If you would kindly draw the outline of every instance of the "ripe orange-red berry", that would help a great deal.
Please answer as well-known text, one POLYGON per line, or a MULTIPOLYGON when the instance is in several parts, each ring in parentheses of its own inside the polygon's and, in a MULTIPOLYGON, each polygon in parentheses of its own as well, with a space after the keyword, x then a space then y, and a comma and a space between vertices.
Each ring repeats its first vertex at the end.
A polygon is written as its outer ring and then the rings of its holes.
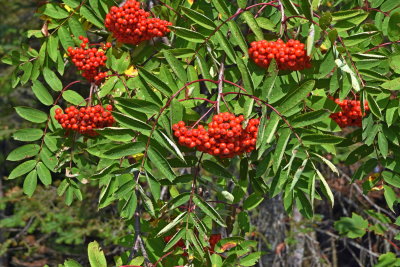
POLYGON ((106 109, 99 105, 95 105, 97 106, 79 107, 71 106, 66 108, 63 113, 62 109, 58 108, 55 111, 55 119, 59 122, 62 127, 68 131, 70 130, 78 132, 84 135, 91 136, 93 137, 99 134, 93 130, 112 126, 115 121, 110 111, 112 111, 112 106, 108 105, 106 109))
POLYGON ((330 118, 332 119, 342 128, 349 126, 355 126, 362 127, 362 118, 366 116, 366 112, 369 111, 369 106, 367 101, 365 101, 364 106, 364 113, 362 113, 361 102, 357 100, 352 100, 344 99, 346 100, 335 99, 332 97, 329 98, 336 102, 335 103, 339 105, 342 111, 330 114, 330 118))
POLYGON ((311 67, 311 59, 307 55, 304 44, 297 40, 290 39, 289 41, 285 43, 280 39, 276 41, 269 42, 265 40, 257 41, 251 43, 251 47, 249 49, 249 57, 252 58, 255 63, 261 67, 267 68, 274 57, 276 61, 279 70, 289 70, 296 71, 311 67))
POLYGON ((200 151, 223 158, 231 158, 246 152, 248 153, 255 149, 257 135, 258 131, 259 119, 250 119, 247 126, 244 130, 242 124, 244 120, 243 115, 237 116, 236 115, 226 112, 214 116, 212 120, 208 125, 208 129, 206 129, 201 125, 196 129, 191 129, 186 127, 183 121, 174 124, 172 128, 176 137, 181 145, 191 148, 195 148, 200 151))
POLYGON ((100 68, 104 67, 107 59, 105 55, 105 50, 111 47, 110 43, 101 46, 104 51, 100 51, 96 48, 86 48, 89 42, 88 38, 84 38, 82 35, 78 38, 83 41, 79 47, 69 47, 67 50, 69 56, 72 62, 78 69, 82 71, 82 76, 86 78, 89 82, 96 82, 98 83, 106 77, 107 73, 105 72, 101 72, 100 68))
POLYGON ((141 42, 157 37, 161 37, 170 32, 168 26, 172 25, 172 23, 158 18, 150 18, 150 13, 140 8, 140 2, 133 0, 128 0, 123 6, 119 7, 115 6, 111 7, 110 11, 106 16, 105 23, 105 27, 111 31, 113 35, 119 42, 124 43, 137 45, 141 42))

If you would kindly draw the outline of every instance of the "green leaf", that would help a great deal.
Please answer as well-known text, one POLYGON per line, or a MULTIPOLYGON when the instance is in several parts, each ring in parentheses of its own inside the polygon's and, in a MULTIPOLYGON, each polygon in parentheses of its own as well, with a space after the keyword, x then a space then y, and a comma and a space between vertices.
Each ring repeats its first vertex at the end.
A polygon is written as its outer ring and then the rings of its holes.
POLYGON ((232 46, 224 34, 220 31, 219 30, 216 34, 216 37, 220 46, 222 49, 226 54, 231 61, 235 63, 236 61, 236 56, 232 46))
POLYGON ((79 16, 75 15, 72 15, 68 20, 68 25, 71 30, 71 31, 75 37, 77 37, 82 36, 87 37, 86 31, 84 30, 83 26, 84 24, 79 21, 79 16))
POLYGON ((72 8, 76 8, 80 5, 80 1, 78 0, 63 0, 63 2, 67 5, 72 8))
POLYGON ((395 41, 400 40, 400 12, 395 12, 390 15, 390 18, 388 23, 388 27, 387 32, 388 30, 388 35, 391 41, 395 41))
POLYGON ((244 200, 243 205, 243 209, 247 211, 249 211, 259 206, 264 199, 264 197, 255 192, 249 196, 249 197, 244 200))
POLYGON ((241 49, 244 54, 247 55, 248 53, 248 47, 245 39, 239 27, 235 21, 232 20, 227 23, 229 28, 232 33, 231 38, 234 39, 241 49))
POLYGON ((293 91, 292 89, 282 101, 282 103, 278 110, 283 114, 289 110, 297 104, 305 99, 308 95, 314 88, 315 84, 315 80, 310 80, 305 82, 299 86, 296 86, 293 91))
POLYGON ((346 20, 347 19, 352 18, 365 13, 363 10, 358 10, 358 9, 356 10, 348 10, 335 12, 331 14, 334 21, 346 20))
POLYGON ((172 70, 183 84, 187 82, 187 77, 186 72, 181 61, 179 61, 176 57, 172 55, 172 53, 167 50, 163 50, 163 52, 164 56, 172 70))
POLYGON ((273 170, 276 172, 281 164, 282 159, 286 149, 286 147, 289 141, 291 133, 291 129, 287 128, 284 129, 280 131, 280 135, 276 146, 274 155, 273 156, 273 170))
POLYGON ((107 263, 104 254, 99 245, 96 241, 92 241, 94 242, 89 243, 88 248, 88 256, 91 267, 107 267, 107 263))
POLYGON ((96 129, 96 132, 100 133, 103 136, 113 141, 123 142, 127 142, 132 141, 132 140, 135 136, 135 132, 133 130, 129 129, 113 127, 106 127, 108 128, 96 129))
POLYGON ((89 8, 85 5, 83 5, 80 9, 80 14, 88 21, 96 26, 100 28, 102 28, 104 27, 104 23, 97 17, 91 8, 89 8))
POLYGON ((288 10, 292 15, 298 15, 300 14, 296 7, 291 0, 282 0, 281 2, 283 3, 284 9, 288 10))
POLYGON ((57 62, 58 53, 59 53, 58 49, 58 45, 59 39, 58 37, 54 35, 50 35, 48 39, 47 50, 47 52, 50 58, 55 62, 57 62))
POLYGON ((367 97, 368 102, 369 106, 370 109, 373 114, 377 117, 381 119, 382 119, 382 114, 380 109, 375 99, 372 95, 368 94, 367 97))
POLYGON ((81 265, 77 262, 73 260, 66 260, 64 263, 64 267, 82 267, 82 265, 81 265))
POLYGON ((162 155, 162 154, 155 149, 150 146, 148 150, 148 156, 153 165, 156 166, 159 171, 166 176, 166 178, 172 182, 176 177, 176 176, 171 167, 169 163, 162 155))
POLYGON ((339 172, 336 166, 330 161, 324 157, 318 154, 314 153, 311 153, 321 159, 332 171, 338 175, 339 175, 339 172))
POLYGON ((170 96, 172 93, 172 92, 168 85, 166 84, 154 75, 147 70, 143 68, 139 68, 139 74, 142 78, 156 89, 166 96, 170 96))
POLYGON ((40 146, 36 144, 28 144, 18 147, 11 152, 10 153, 7 158, 7 160, 12 161, 18 161, 32 157, 38 154, 40 149, 40 146))
POLYGON ((252 13, 248 11, 246 11, 241 14, 246 22, 255 35, 257 40, 259 41, 264 39, 264 36, 262 31, 260 27, 254 17, 252 13))
POLYGON ((400 188, 400 176, 392 172, 387 171, 383 171, 381 174, 385 182, 389 184, 398 188, 400 188))
POLYGON ((23 184, 23 192, 30 197, 32 196, 37 186, 37 174, 36 170, 32 170, 26 177, 23 184))
POLYGON ((197 206, 200 210, 201 210, 214 221, 218 224, 223 227, 227 227, 226 226, 222 218, 218 212, 210 205, 202 199, 196 195, 193 197, 193 201, 197 206))
POLYGON ((247 0, 238 0, 237 2, 239 7, 243 9, 246 8, 247 4, 247 0))
POLYGON ((180 206, 185 204, 186 203, 190 200, 190 194, 191 193, 188 192, 180 194, 168 202, 169 211, 170 210, 172 210, 180 206))
POLYGON ((155 216, 154 206, 151 200, 146 194, 141 186, 139 186, 139 190, 142 200, 143 203, 146 209, 152 217, 156 217, 155 216))
POLYGON ((232 178, 232 174, 223 167, 215 162, 210 160, 204 160, 202 163, 202 167, 208 172, 218 177, 231 178, 232 178))
POLYGON ((22 85, 26 84, 26 83, 29 79, 30 78, 32 73, 33 65, 30 61, 27 62, 20 66, 20 69, 23 70, 24 73, 23 74, 21 77, 21 83, 22 85))
POLYGON ((46 67, 43 70, 43 75, 46 82, 51 88, 52 90, 57 91, 61 91, 63 88, 62 83, 61 81, 53 71, 46 67))
POLYGON ((140 153, 142 153, 145 149, 145 143, 139 142, 132 142, 130 143, 122 144, 112 148, 112 149, 105 151, 104 154, 107 158, 112 159, 118 159, 122 158, 126 156, 134 155, 140 153))
POLYGON ((180 37, 188 41, 196 43, 202 43, 205 41, 206 37, 203 35, 197 32, 187 29, 181 27, 171 26, 170 27, 173 31, 174 29, 175 34, 180 37))
POLYGON ((160 232, 155 236, 158 237, 162 235, 167 232, 173 228, 179 223, 180 223, 187 213, 188 212, 182 212, 172 221, 162 229, 161 228, 160 232))
MULTIPOLYGON (((65 51, 66 50, 68 49, 68 47, 72 47, 74 46, 74 42, 71 37, 69 30, 70 29, 66 26, 64 25, 60 27, 58 31, 58 35, 61 43, 65 51)), ((44 51, 45 53, 45 48, 44 51)))
POLYGON ((20 129, 13 133, 13 136, 14 140, 28 142, 39 140, 43 135, 43 131, 40 129, 31 128, 27 128, 25 129, 20 129))
POLYGON ((35 80, 34 82, 33 80, 32 90, 39 101, 43 104, 48 106, 53 104, 53 98, 46 88, 39 80, 35 80))
POLYGON ((63 99, 70 103, 74 104, 75 105, 82 105, 86 103, 85 99, 79 94, 76 92, 72 90, 66 90, 68 91, 64 91, 62 95, 63 99))
POLYGON ((105 83, 104 82, 100 89, 99 96, 101 98, 102 98, 109 94, 113 89, 119 80, 119 77, 115 76, 112 76, 114 77, 110 77, 105 83))
POLYGON ((343 141, 344 138, 339 136, 323 134, 310 134, 302 136, 302 141, 303 139, 304 144, 337 144, 343 141))
POLYGON ((41 162, 39 162, 36 167, 36 170, 40 180, 46 186, 51 184, 52 182, 52 177, 50 172, 48 168, 41 162))
POLYGON ((219 13, 221 17, 221 19, 226 20, 231 14, 226 4, 226 1, 224 0, 213 0, 212 3, 219 13))
POLYGON ((143 134, 147 134, 151 131, 151 127, 147 124, 130 116, 120 113, 116 112, 112 112, 113 115, 116 121, 121 124, 121 126, 140 132, 143 134))
POLYGON ((240 259, 240 266, 255 266, 256 264, 259 260, 262 254, 262 252, 253 252, 240 259))
POLYGON ((365 32, 354 34, 351 35, 351 36, 344 38, 343 39, 344 42, 346 46, 353 46, 358 44, 367 40, 370 40, 380 32, 376 31, 371 31, 369 32, 365 32))
POLYGON ((28 107, 18 106, 20 107, 15 107, 15 109, 18 115, 23 118, 34 123, 40 123, 44 122, 48 119, 48 115, 45 113, 36 109, 28 107))
POLYGON ((243 81, 244 88, 246 89, 249 94, 252 94, 254 91, 254 85, 250 75, 250 72, 243 60, 239 57, 236 58, 237 66, 241 74, 243 81))
POLYGON ((276 26, 272 21, 265 17, 258 17, 256 20, 258 25, 262 28, 273 32, 276 32, 276 26))
POLYGON ((329 113, 328 113, 324 110, 317 110, 315 111, 307 112, 299 115, 294 118, 291 122, 292 126, 295 127, 303 127, 307 126, 312 125, 319 122, 328 117, 329 117, 329 113))
POLYGON ((31 171, 36 165, 36 160, 30 160, 25 162, 24 162, 19 165, 15 168, 13 170, 8 177, 9 180, 17 178, 31 171))
POLYGON ((181 9, 186 16, 190 19, 195 22, 199 25, 205 28, 210 30, 214 30, 216 27, 216 26, 213 21, 206 16, 192 9, 190 9, 185 7, 181 7, 181 9))
POLYGON ((189 240, 196 250, 198 254, 202 257, 204 256, 204 251, 200 242, 197 237, 194 233, 192 229, 188 229, 188 231, 186 233, 186 239, 189 240))
POLYGON ((341 235, 345 234, 346 235, 350 238, 358 238, 364 236, 368 227, 368 221, 364 219, 360 216, 357 214, 353 212, 351 218, 347 217, 341 217, 340 220, 339 220, 334 223, 334 227, 338 230, 341 235))
POLYGON ((324 193, 328 198, 331 203, 331 204, 333 208, 334 202, 334 197, 332 192, 326 180, 322 174, 319 170, 315 168, 315 170, 319 178, 322 183, 321 186, 324 193))
POLYGON ((385 82, 382 84, 381 83, 381 87, 382 87, 389 90, 400 90, 400 77, 398 78, 396 78, 392 80, 385 82))
POLYGON ((400 74, 400 54, 396 54, 391 56, 390 56, 389 60, 389 64, 392 69, 393 69, 395 73, 400 74))
POLYGON ((350 153, 347 157, 345 161, 346 164, 349 165, 356 163, 358 161, 374 152, 374 150, 373 146, 368 146, 364 144, 358 147, 350 153))
POLYGON ((182 239, 182 238, 186 233, 186 228, 181 228, 178 232, 174 234, 174 235, 170 240, 165 247, 164 246, 163 252, 166 252, 172 248, 176 243, 182 239))
POLYGON ((62 8, 56 3, 48 3, 39 8, 40 12, 41 13, 55 19, 63 19, 68 17, 69 15, 69 14, 66 10, 62 8))
POLYGON ((378 144, 380 152, 384 158, 386 158, 388 154, 389 147, 388 146, 388 141, 383 132, 379 132, 378 135, 378 144))
POLYGON ((396 194, 392 188, 386 185, 384 185, 384 196, 389 208, 394 212, 393 206, 395 202, 397 199, 396 194))

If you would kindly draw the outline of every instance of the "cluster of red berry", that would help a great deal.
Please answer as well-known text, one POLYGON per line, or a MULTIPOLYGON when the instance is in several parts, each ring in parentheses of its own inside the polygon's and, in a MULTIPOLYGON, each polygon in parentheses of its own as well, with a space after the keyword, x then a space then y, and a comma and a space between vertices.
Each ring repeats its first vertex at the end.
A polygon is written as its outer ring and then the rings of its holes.
MULTIPOLYGON (((221 239, 221 234, 211 234, 210 238, 209 239, 210 247, 204 249, 210 251, 211 254, 215 253, 215 246, 221 239)), ((185 250, 186 248, 184 241, 181 238, 174 246, 174 248, 180 247, 185 250)), ((173 236, 172 235, 164 237, 164 241, 167 243, 171 240, 173 236)), ((184 256, 187 256, 187 253, 184 253, 184 256)))
POLYGON ((123 6, 119 7, 115 6, 111 7, 110 12, 106 15, 105 26, 112 32, 114 36, 119 42, 136 45, 143 41, 149 40, 155 37, 161 37, 170 32, 168 26, 172 25, 172 23, 158 18, 149 18, 150 13, 140 8, 140 2, 133 0, 128 0, 123 6))
POLYGON ((255 149, 257 135, 259 122, 259 119, 250 119, 246 128, 243 129, 242 124, 244 120, 243 114, 237 117, 233 114, 226 112, 214 116, 212 120, 208 125, 208 131, 200 124, 197 129, 189 129, 182 120, 173 126, 174 135, 179 138, 179 143, 190 148, 196 148, 200 151, 223 158, 231 158, 246 152, 250 152, 255 149))
POLYGON ((66 108, 64 112, 59 108, 55 110, 55 118, 61 125, 64 129, 69 130, 75 131, 88 136, 94 137, 99 134, 93 130, 98 129, 106 127, 112 126, 115 121, 110 111, 113 109, 111 105, 107 105, 106 109, 100 105, 95 105, 97 106, 79 107, 71 106, 66 108))
POLYGON ((251 47, 249 49, 249 55, 259 67, 267 68, 274 57, 277 63, 278 69, 283 70, 289 70, 296 71, 311 67, 310 57, 306 54, 305 45, 297 40, 290 39, 286 44, 280 38, 276 41, 269 42, 265 40, 257 41, 251 43, 251 47))
POLYGON ((369 106, 366 100, 364 104, 364 108, 365 112, 363 114, 361 107, 361 102, 357 100, 350 100, 344 99, 346 100, 334 99, 333 97, 329 97, 337 103, 341 107, 342 111, 335 113, 331 113, 330 118, 332 119, 342 128, 349 126, 355 126, 362 127, 362 118, 366 116, 366 111, 369 111, 369 106))
POLYGON ((111 43, 101 44, 103 51, 99 50, 96 48, 87 48, 87 45, 89 42, 88 38, 84 38, 82 35, 78 38, 83 41, 79 47, 69 47, 67 51, 73 62, 78 69, 82 71, 82 76, 86 78, 89 82, 98 82, 102 80, 106 76, 106 72, 100 72, 99 69, 104 66, 107 59, 105 55, 106 50, 111 47, 111 43))

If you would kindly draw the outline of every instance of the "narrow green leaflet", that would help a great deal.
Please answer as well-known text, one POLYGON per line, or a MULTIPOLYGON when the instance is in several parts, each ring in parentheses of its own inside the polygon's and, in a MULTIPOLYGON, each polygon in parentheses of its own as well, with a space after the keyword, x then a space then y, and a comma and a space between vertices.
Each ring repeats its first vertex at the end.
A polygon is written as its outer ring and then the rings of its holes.
POLYGON ((41 162, 39 162, 36 167, 36 170, 39 178, 42 183, 47 186, 48 184, 49 186, 52 182, 52 177, 50 172, 48 168, 41 162))
POLYGON ((169 27, 172 28, 176 35, 188 41, 196 43, 202 43, 205 41, 206 37, 203 35, 197 32, 185 28, 174 26, 169 27))
POLYGON ((23 192, 30 197, 32 196, 37 186, 37 174, 36 170, 32 170, 25 178, 23 185, 23 192))
POLYGON ((99 245, 96 241, 92 241, 94 242, 89 243, 88 248, 88 256, 91 267, 107 267, 107 264, 106 259, 104 255, 104 253, 101 249, 99 245))
POLYGON ((322 183, 322 187, 323 191, 327 196, 331 203, 331 204, 333 208, 334 202, 334 197, 332 192, 326 180, 322 174, 319 170, 315 168, 315 170, 319 178, 322 183))
POLYGON ((256 36, 256 39, 259 40, 263 40, 264 38, 263 32, 255 19, 253 15, 250 11, 246 11, 242 13, 242 15, 244 19, 250 28, 256 36))
POLYGON ((179 61, 176 57, 172 55, 172 53, 167 50, 163 50, 163 54, 169 65, 172 69, 173 71, 176 75, 181 81, 181 82, 186 83, 187 81, 187 77, 186 72, 181 61, 179 61))
POLYGON ((104 26, 103 20, 102 22, 93 11, 90 7, 89 9, 86 5, 83 5, 80 9, 80 14, 91 23, 100 28, 103 28, 104 26))
POLYGON ((287 95, 282 101, 282 103, 278 110, 283 114, 289 110, 294 106, 306 98, 309 93, 313 90, 315 85, 315 81, 314 80, 310 80, 305 82, 298 87, 297 86, 293 89, 287 95))
POLYGON ((214 30, 216 26, 213 21, 203 14, 200 13, 192 9, 190 9, 185 7, 181 7, 181 9, 186 16, 190 19, 195 22, 199 25, 205 28, 210 30, 214 30))
POLYGON ((216 34, 217 39, 219 44, 224 52, 226 53, 228 57, 232 62, 236 62, 236 57, 235 52, 231 44, 226 37, 221 31, 218 31, 216 34))
POLYGON ((264 199, 264 197, 259 194, 255 192, 249 196, 249 197, 244 200, 243 205, 243 209, 245 209, 247 211, 251 210, 259 206, 264 199))
POLYGON ((43 70, 43 75, 45 80, 52 90, 57 91, 61 91, 63 88, 62 83, 61 81, 53 71, 46 67, 43 70))
POLYGON ((177 242, 181 240, 184 235, 185 237, 186 232, 186 228, 181 228, 178 232, 174 234, 174 235, 170 240, 165 247, 164 246, 163 252, 166 252, 172 248, 177 242))
POLYGON ((147 124, 130 116, 120 113, 116 112, 112 112, 113 115, 116 121, 121 124, 121 126, 127 127, 127 128, 143 133, 141 134, 146 134, 150 132, 151 131, 151 127, 147 124))
POLYGON ((231 38, 234 39, 241 49, 244 54, 247 55, 248 53, 248 46, 242 32, 239 27, 235 21, 232 20, 228 22, 228 26, 231 32, 232 33, 231 38))
POLYGON ((400 12, 395 12, 390 15, 390 18, 388 24, 388 33, 389 37, 392 41, 396 41, 400 40, 400 12))
POLYGON ((13 170, 8 177, 9 180, 17 178, 31 171, 36 165, 36 160, 30 160, 25 162, 24 162, 19 165, 15 168, 13 170))
POLYGON ((43 135, 43 130, 39 129, 31 128, 26 128, 24 129, 20 129, 13 133, 13 136, 14 140, 28 142, 39 140, 43 135))
POLYGON ((193 197, 193 201, 197 206, 200 210, 201 210, 214 221, 218 224, 223 227, 227 227, 226 226, 222 218, 218 212, 210 205, 202 199, 196 195, 193 197))
POLYGON ((158 169, 161 173, 165 175, 168 180, 172 181, 174 180, 176 176, 171 167, 168 161, 162 155, 162 154, 155 149, 151 147, 149 147, 148 152, 148 156, 151 161, 158 169))
POLYGON ((165 233, 172 229, 174 227, 186 216, 187 212, 183 212, 180 214, 172 221, 162 229, 160 231, 156 236, 158 237, 163 235, 165 233))
POLYGON ((66 90, 68 91, 64 91, 62 95, 63 99, 70 103, 74 104, 75 105, 82 105, 86 104, 85 100, 81 95, 76 92, 72 90, 66 90))
POLYGON ((166 96, 170 96, 172 93, 171 89, 162 81, 157 77, 153 74, 151 73, 147 70, 143 68, 139 68, 139 74, 145 81, 151 85, 156 89, 166 96))
POLYGON ((312 125, 319 122, 328 117, 329 117, 330 114, 324 110, 317 110, 315 111, 307 112, 299 115, 294 118, 291 122, 292 126, 295 127, 303 127, 307 126, 312 125))
POLYGON ((205 160, 202 162, 202 166, 206 171, 211 173, 212 174, 218 176, 216 177, 232 178, 232 174, 227 171, 226 168, 223 167, 217 163, 213 161, 209 160, 205 160))
POLYGON ((291 129, 287 128, 286 128, 281 131, 280 130, 280 135, 278 140, 273 158, 273 168, 275 172, 276 172, 281 164, 282 159, 286 149, 287 144, 288 144, 291 133, 291 129))
POLYGON ((303 139, 304 144, 337 144, 343 141, 344 138, 339 136, 323 134, 310 134, 302 136, 302 141, 303 139))
POLYGON ((119 159, 126 156, 131 156, 136 154, 141 153, 145 150, 145 143, 139 142, 129 142, 131 143, 122 144, 104 152, 104 154, 107 158, 112 159, 119 159))
POLYGON ((48 106, 53 104, 53 98, 46 88, 39 80, 35 80, 34 82, 33 80, 32 91, 33 91, 35 95, 41 103, 48 106))
POLYGON ((18 147, 11 152, 10 153, 7 158, 6 160, 13 161, 18 161, 32 157, 38 154, 40 149, 40 146, 36 144, 28 144, 18 147))
POLYGON ((15 107, 15 109, 18 115, 23 118, 34 123, 40 123, 44 122, 48 119, 48 115, 47 114, 43 112, 33 108, 20 106, 21 107, 15 107))

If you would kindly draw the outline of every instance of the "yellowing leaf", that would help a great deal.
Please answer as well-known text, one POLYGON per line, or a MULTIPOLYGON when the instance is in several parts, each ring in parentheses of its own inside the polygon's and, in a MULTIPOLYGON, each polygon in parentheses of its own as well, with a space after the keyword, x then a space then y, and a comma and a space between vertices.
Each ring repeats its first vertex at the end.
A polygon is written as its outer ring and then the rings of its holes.
POLYGON ((135 76, 135 78, 138 74, 138 71, 133 65, 129 67, 124 73, 126 75, 131 76, 135 76))

